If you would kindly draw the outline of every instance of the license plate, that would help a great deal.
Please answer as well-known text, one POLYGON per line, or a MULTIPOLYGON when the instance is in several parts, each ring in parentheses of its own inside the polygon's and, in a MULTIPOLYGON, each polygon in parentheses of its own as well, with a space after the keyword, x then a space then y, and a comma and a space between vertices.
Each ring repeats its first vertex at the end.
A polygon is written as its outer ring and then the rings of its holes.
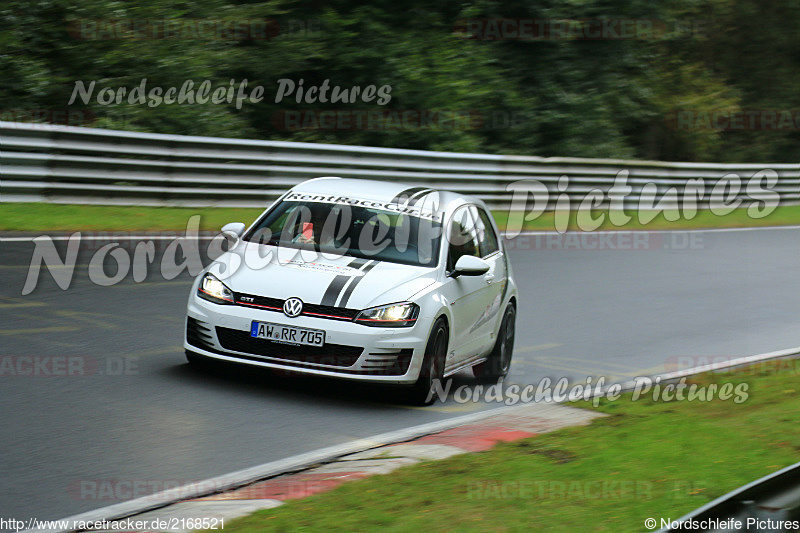
POLYGON ((313 346, 323 346, 325 341, 325 331, 321 330, 309 329, 283 325, 279 324, 253 321, 251 324, 251 337, 260 338, 282 343, 291 344, 313 346))

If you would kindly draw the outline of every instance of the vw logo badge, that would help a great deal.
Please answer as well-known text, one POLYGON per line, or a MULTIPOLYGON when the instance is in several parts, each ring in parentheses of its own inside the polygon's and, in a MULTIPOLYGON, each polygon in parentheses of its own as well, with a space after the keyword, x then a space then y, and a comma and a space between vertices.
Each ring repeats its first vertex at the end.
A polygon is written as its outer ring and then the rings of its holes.
POLYGON ((286 300, 283 305, 283 311, 286 316, 293 318, 298 316, 301 314, 303 307, 303 302, 299 298, 293 297, 286 300))

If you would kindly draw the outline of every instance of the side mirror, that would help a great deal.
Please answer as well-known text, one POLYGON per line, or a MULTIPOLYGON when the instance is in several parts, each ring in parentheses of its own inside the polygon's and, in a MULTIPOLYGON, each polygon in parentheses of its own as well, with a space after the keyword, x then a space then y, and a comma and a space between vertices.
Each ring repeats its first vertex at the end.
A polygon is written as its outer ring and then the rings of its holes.
POLYGON ((246 224, 239 222, 234 222, 224 225, 221 229, 222 234, 235 240, 237 240, 241 237, 244 232, 246 228, 246 224))
POLYGON ((474 256, 466 255, 462 255, 458 260, 453 270, 450 274, 451 277, 455 278, 462 275, 467 276, 478 276, 487 273, 491 266, 484 260, 474 256))

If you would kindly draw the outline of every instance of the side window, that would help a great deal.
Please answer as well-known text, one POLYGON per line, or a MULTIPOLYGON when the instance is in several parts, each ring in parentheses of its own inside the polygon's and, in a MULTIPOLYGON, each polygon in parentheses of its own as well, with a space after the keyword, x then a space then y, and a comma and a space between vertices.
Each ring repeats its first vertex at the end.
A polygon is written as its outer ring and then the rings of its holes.
POLYGON ((479 240, 480 256, 485 257, 499 251, 498 238, 494 230, 487 212, 483 208, 474 207, 477 212, 477 232, 479 240))
POLYGON ((448 270, 452 270, 460 257, 466 255, 480 256, 480 245, 477 233, 476 221, 470 209, 470 206, 463 206, 456 211, 453 216, 448 237, 449 248, 448 255, 448 262, 447 266, 448 270))

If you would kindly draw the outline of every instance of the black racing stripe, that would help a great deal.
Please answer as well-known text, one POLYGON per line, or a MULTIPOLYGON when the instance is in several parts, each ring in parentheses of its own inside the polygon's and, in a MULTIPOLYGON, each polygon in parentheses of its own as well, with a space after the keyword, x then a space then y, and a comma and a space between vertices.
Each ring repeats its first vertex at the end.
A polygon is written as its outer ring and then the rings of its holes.
POLYGON ((426 189, 426 187, 413 187, 415 188, 410 188, 400 192, 392 199, 391 203, 401 203, 401 201, 410 197, 413 195, 426 189))
MULTIPOLYGON (((337 275, 331 282, 325 292, 320 305, 328 305, 333 306, 341 291, 346 283, 353 276, 341 275, 337 275)), ((360 268, 369 261, 362 258, 356 258, 348 264, 349 267, 356 268, 360 268)))
POLYGON ((374 261, 366 265, 362 270, 364 275, 353 279, 345 291, 339 304, 340 307, 345 307, 348 301, 350 296, 358 284, 367 274, 373 268, 378 264, 378 261, 374 261))
POLYGON ((413 206, 422 198, 428 194, 434 192, 433 189, 423 189, 425 190, 421 191, 417 194, 411 197, 407 203, 408 206, 413 206))

